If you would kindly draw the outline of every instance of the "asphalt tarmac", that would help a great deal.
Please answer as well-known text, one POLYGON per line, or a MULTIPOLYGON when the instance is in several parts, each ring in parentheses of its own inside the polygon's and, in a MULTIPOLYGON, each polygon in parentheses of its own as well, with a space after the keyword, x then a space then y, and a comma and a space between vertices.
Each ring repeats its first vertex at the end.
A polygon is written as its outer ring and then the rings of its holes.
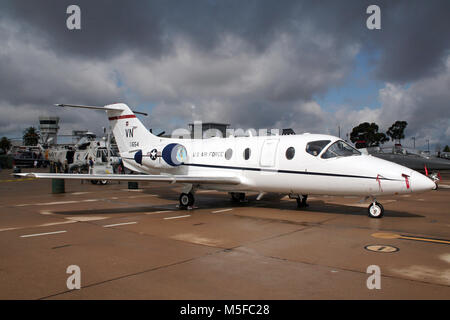
MULTIPOLYGON (((179 210, 177 206, 180 186, 163 183, 139 183, 139 190, 129 190, 127 183, 111 183, 105 186, 77 181, 65 181, 65 194, 51 194, 51 180, 21 179, 10 177, 11 169, 0 172, 0 299, 381 299, 450 299, 450 175, 444 175, 439 189, 427 193, 379 198, 386 211, 383 219, 372 219, 367 216, 367 204, 354 197, 310 196, 308 208, 297 209, 295 200, 285 198, 256 200, 256 195, 250 195, 247 202, 235 204, 230 201, 228 194, 211 191, 197 191, 194 210, 179 210), (81 289, 69 289, 67 268, 74 265, 79 267, 81 289), (379 281, 374 278, 376 274, 371 266, 377 266, 381 274, 379 281)), ((23 171, 42 171, 27 169, 23 171)))

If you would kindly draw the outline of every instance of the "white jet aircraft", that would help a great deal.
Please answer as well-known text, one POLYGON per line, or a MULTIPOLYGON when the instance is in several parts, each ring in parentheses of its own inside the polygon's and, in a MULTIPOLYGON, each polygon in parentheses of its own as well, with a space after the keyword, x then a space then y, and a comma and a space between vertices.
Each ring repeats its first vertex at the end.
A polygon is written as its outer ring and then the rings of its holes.
POLYGON ((193 207, 195 189, 205 189, 229 192, 235 201, 244 200, 246 192, 258 192, 258 201, 267 193, 287 194, 292 198, 296 198, 299 207, 306 206, 307 195, 320 195, 361 196, 372 201, 368 209, 368 215, 373 218, 382 218, 384 210, 383 206, 375 200, 377 196, 405 194, 428 191, 437 188, 435 182, 420 173, 400 165, 368 155, 363 154, 336 136, 317 134, 310 134, 275 136, 261 136, 196 139, 177 139, 158 137, 147 130, 129 107, 121 102, 101 107, 69 105, 61 104, 56 106, 106 110, 124 165, 129 169, 143 174, 111 174, 105 175, 75 174, 26 173, 20 175, 41 178, 142 181, 162 181, 185 184, 179 199, 179 207, 184 209, 193 207))

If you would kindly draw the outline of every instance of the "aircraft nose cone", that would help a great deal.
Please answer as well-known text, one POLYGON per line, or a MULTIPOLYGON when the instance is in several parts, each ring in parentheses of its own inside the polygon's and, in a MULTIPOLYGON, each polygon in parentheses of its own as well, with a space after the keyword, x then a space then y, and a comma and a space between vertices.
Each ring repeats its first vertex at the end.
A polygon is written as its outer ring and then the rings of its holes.
POLYGON ((434 181, 426 176, 416 171, 412 171, 410 181, 411 179, 411 184, 413 192, 427 191, 431 190, 435 190, 437 187, 434 181))

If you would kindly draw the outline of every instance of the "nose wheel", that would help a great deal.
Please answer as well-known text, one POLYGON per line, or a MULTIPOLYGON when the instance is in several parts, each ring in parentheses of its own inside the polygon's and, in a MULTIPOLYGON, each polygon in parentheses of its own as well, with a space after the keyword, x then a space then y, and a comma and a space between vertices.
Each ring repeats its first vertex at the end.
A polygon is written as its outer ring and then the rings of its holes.
POLYGON ((193 206, 195 200, 193 195, 190 191, 189 193, 181 193, 180 197, 179 198, 179 208, 182 209, 186 209, 193 206))
POLYGON ((374 218, 381 218, 383 215, 384 214, 384 210, 383 206, 379 203, 375 201, 368 207, 368 213, 369 217, 374 218))

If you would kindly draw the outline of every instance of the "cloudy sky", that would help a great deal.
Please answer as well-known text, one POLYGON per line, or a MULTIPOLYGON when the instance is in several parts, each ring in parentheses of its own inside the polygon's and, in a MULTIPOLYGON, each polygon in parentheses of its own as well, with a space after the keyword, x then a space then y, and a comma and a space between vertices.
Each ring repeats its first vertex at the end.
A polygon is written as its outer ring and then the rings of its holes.
POLYGON ((408 121, 406 146, 412 145, 411 137, 416 136, 416 146, 424 146, 428 138, 432 146, 450 144, 450 1, 342 1, 186 0, 169 1, 43 0, 0 0, 0 136, 21 137, 23 129, 31 125, 38 126, 38 115, 57 115, 61 117, 61 133, 69 133, 73 129, 89 129, 98 133, 107 125, 106 116, 100 111, 61 110, 51 106, 55 103, 103 105, 115 102, 125 102, 135 110, 148 111, 151 116, 142 118, 145 125, 157 131, 164 130, 169 132, 194 120, 226 122, 237 128, 293 128, 297 133, 305 132, 337 134, 340 125, 342 136, 363 121, 377 122, 384 132, 396 120, 408 121), (81 30, 70 30, 66 27, 67 7, 76 3, 81 9, 81 30), (366 27, 367 7, 376 3, 381 9, 381 30, 370 30, 366 27))

